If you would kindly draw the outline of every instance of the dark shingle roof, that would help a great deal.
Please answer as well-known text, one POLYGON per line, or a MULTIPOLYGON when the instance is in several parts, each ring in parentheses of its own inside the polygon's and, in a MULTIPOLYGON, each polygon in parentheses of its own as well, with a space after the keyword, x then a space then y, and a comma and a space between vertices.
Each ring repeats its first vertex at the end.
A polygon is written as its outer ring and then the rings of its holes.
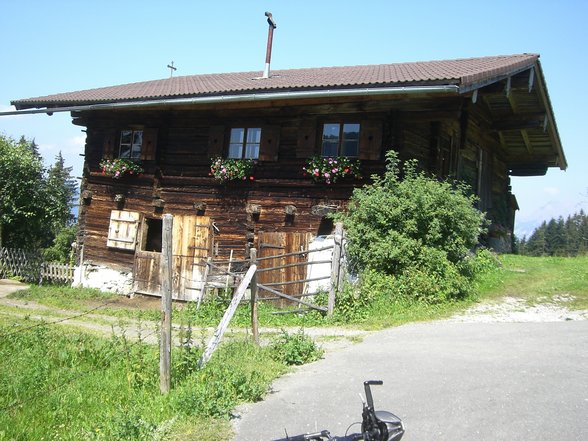
POLYGON ((478 83, 492 81, 530 67, 536 63, 539 56, 535 54, 522 54, 517 55, 482 57, 452 60, 341 67, 311 68, 272 71, 269 79, 259 79, 260 72, 209 74, 186 76, 78 91, 12 101, 17 109, 106 103, 209 96, 234 95, 252 93, 268 93, 280 91, 294 91, 336 88, 379 87, 404 87, 420 85, 458 85, 462 91, 471 89, 478 83))

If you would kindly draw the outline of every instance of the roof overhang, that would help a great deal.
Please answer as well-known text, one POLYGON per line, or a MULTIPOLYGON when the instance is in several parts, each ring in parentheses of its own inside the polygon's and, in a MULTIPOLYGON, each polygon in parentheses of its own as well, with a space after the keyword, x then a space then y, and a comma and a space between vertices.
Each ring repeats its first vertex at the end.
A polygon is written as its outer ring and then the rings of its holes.
POLYGON ((245 102, 306 99, 333 97, 373 96, 390 95, 419 95, 442 94, 461 94, 460 88, 456 85, 437 85, 433 86, 374 87, 370 88, 340 88, 296 91, 264 92, 245 94, 225 94, 178 98, 153 99, 137 101, 128 101, 57 106, 41 105, 34 109, 18 107, 13 111, 0 112, 0 116, 34 114, 52 114, 56 112, 73 112, 118 109, 127 109, 166 106, 180 106, 219 103, 245 102))

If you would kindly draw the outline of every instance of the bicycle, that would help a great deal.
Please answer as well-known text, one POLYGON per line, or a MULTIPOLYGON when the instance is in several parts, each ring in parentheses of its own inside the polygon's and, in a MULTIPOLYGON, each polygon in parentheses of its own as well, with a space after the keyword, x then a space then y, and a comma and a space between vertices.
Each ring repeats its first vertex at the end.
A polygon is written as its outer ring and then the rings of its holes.
MULTIPOLYGON (((361 428, 361 433, 350 434, 346 434, 342 437, 333 437, 328 430, 323 430, 319 432, 290 436, 286 432, 286 437, 275 441, 381 441, 400 441, 405 431, 403 424, 400 418, 388 411, 375 411, 371 389, 371 385, 382 385, 384 381, 378 380, 369 380, 364 382, 364 387, 366 398, 365 402, 362 398, 363 406, 361 428)), ((350 426, 360 423, 355 423, 350 426)))

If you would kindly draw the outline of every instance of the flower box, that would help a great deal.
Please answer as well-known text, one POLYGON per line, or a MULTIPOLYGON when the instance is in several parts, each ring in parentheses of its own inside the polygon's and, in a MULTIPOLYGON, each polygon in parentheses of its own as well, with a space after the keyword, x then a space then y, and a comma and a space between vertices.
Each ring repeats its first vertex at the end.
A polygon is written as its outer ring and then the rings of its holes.
POLYGON ((99 165, 104 175, 110 176, 116 179, 120 178, 127 175, 134 176, 141 174, 144 170, 140 163, 133 161, 129 159, 119 158, 113 159, 103 159, 99 165))
POLYGON ((235 159, 216 157, 212 159, 210 171, 209 175, 222 182, 226 182, 235 180, 248 181, 254 181, 253 170, 256 161, 249 159, 235 159))
POLYGON ((303 167, 303 172, 305 176, 309 177, 316 182, 330 184, 334 183, 343 178, 353 178, 360 179, 361 175, 359 167, 359 161, 345 157, 330 157, 314 156, 307 161, 306 167, 303 167))

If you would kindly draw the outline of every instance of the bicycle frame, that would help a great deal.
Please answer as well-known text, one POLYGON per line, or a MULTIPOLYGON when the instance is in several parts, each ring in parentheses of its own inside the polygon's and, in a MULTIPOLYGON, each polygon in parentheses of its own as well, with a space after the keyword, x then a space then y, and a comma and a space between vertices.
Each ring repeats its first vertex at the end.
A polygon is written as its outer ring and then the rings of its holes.
POLYGON ((352 434, 341 437, 332 437, 327 429, 319 432, 303 434, 291 437, 286 434, 286 438, 274 441, 382 441, 400 441, 405 431, 403 424, 400 418, 390 412, 384 411, 376 411, 374 407, 373 397, 371 391, 371 385, 382 385, 384 381, 378 380, 369 380, 364 382, 364 388, 366 400, 363 405, 361 428, 361 433, 352 434))

